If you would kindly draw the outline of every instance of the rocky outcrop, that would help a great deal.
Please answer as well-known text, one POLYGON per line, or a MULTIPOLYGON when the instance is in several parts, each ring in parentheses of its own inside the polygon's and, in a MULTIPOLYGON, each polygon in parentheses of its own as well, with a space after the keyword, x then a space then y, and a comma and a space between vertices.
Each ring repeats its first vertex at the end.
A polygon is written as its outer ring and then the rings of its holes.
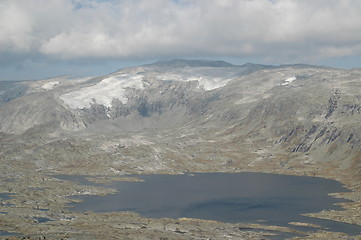
POLYGON ((47 126, 51 126, 50 131, 57 131, 61 130, 74 131, 85 127, 85 126, 78 113, 68 108, 55 99, 53 95, 45 93, 32 93, 16 99, 0 107, 0 123, 1 121, 0 131, 7 133, 13 133, 17 134, 22 133, 32 128, 43 126, 42 131, 46 134, 47 126))
MULTIPOLYGON (((339 180, 354 191, 339 195, 358 202, 347 203, 345 211, 321 213, 323 218, 360 224, 361 168, 361 115, 361 71, 333 69, 304 65, 290 65, 277 67, 249 64, 237 66, 221 62, 175 60, 133 68, 124 69, 112 74, 89 79, 65 80, 61 78, 20 83, 21 89, 0 88, 0 176, 1 184, 0 191, 12 194, 11 205, 3 205, 0 216, 5 231, 17 231, 32 237, 41 232, 45 236, 62 239, 64 231, 68 233, 70 238, 82 239, 94 237, 93 233, 101 233, 98 239, 123 237, 140 238, 147 236, 166 239, 213 238, 236 237, 254 239, 263 234, 240 230, 240 226, 194 220, 147 219, 128 213, 74 213, 68 209, 64 211, 67 196, 82 193, 89 193, 89 187, 60 182, 50 178, 50 174, 120 175, 131 173, 158 173, 171 174, 189 172, 230 172, 251 171, 326 177, 339 180), (55 220, 40 224, 31 217, 44 217, 55 220), (99 94, 110 90, 111 94, 107 96, 99 94)), ((313 236, 344 237, 338 233, 324 231, 313 236)), ((256 229, 272 229, 262 222, 256 229)))

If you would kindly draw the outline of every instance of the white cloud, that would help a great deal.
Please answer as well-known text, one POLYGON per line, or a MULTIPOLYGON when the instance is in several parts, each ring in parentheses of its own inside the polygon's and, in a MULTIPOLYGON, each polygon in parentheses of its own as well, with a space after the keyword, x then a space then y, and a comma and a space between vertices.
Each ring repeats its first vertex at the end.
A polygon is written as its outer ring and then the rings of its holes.
POLYGON ((335 47, 333 46, 320 48, 319 53, 321 55, 327 57, 343 57, 361 53, 361 44, 354 44, 356 45, 348 46, 335 47))
POLYGON ((55 59, 108 58, 130 59, 139 58, 154 58, 172 56, 188 57, 203 56, 231 56, 235 57, 256 56, 261 58, 280 59, 287 61, 311 58, 320 58, 332 56, 360 54, 361 30, 361 1, 357 0, 209 0, 185 0, 181 1, 161 0, 112 0, 106 1, 84 0, 0 0, 0 52, 26 53, 31 52, 55 59))
POLYGON ((0 52, 5 50, 10 51, 26 51, 30 49, 31 43, 31 33, 32 25, 30 21, 28 21, 29 16, 25 11, 13 3, 6 4, 5 2, 0 2, 0 52))

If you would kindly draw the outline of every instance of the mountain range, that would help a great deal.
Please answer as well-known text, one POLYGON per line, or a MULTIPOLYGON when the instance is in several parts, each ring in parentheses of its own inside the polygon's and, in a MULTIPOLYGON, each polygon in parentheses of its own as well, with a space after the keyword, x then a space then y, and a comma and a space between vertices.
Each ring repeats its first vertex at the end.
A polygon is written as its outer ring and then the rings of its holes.
POLYGON ((34 81, 0 82, 0 156, 5 167, 1 169, 1 176, 5 178, 31 170, 43 174, 90 174, 165 173, 169 174, 189 172, 232 172, 251 171, 298 175, 318 176, 339 180, 355 192, 348 197, 354 201, 361 198, 361 69, 348 70, 300 64, 277 66, 251 64, 235 65, 221 61, 189 60, 176 59, 136 67, 126 68, 104 76, 78 78, 69 76, 34 81))

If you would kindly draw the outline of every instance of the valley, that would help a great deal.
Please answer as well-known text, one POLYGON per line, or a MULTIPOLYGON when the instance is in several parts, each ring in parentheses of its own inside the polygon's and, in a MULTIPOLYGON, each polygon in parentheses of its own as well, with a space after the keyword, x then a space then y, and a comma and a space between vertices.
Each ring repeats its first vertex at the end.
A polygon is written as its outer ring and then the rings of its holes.
MULTIPOLYGON (((64 77, 36 81, 14 82, 1 82, 0 89, 0 194, 7 194, 10 198, 0 199, 0 230, 33 238, 60 239, 262 239, 275 237, 274 230, 300 234, 294 239, 361 239, 361 233, 357 236, 323 230, 299 233, 295 229, 269 225, 260 222, 251 224, 227 223, 197 219, 146 218, 132 212, 96 213, 92 212, 76 213, 65 207, 74 200, 69 197, 76 195, 99 195, 112 194, 115 190, 98 186, 89 186, 70 181, 57 179, 52 175, 86 175, 96 177, 103 176, 99 181, 116 181, 132 174, 169 174, 225 172, 256 172, 317 177, 338 180, 352 192, 333 193, 334 197, 352 200, 341 204, 342 210, 326 210, 316 213, 306 213, 309 216, 361 226, 361 69, 346 70, 304 65, 271 66, 248 64, 240 66, 218 61, 172 60, 131 68, 126 68, 104 76, 82 78, 64 77), (46 218, 50 221, 41 222, 36 218, 46 218)), ((10 239, 11 235, 2 237, 0 232, 0 239, 10 239)))

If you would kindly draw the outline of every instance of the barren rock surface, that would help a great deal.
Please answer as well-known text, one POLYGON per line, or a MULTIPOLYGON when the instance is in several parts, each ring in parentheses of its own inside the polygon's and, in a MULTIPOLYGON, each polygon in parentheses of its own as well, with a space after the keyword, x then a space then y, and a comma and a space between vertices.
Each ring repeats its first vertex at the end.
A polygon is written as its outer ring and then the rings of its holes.
MULTIPOLYGON (((110 75, 86 79, 51 79, 31 82, 3 83, 0 93, 0 194, 7 194, 8 198, 0 199, 0 230, 21 235, 13 238, 48 239, 263 239, 275 234, 274 229, 291 233, 296 230, 263 224, 251 225, 232 224, 194 219, 147 219, 130 212, 108 213, 74 213, 65 205, 72 201, 69 197, 80 194, 111 194, 111 189, 80 185, 76 183, 57 179, 52 175, 65 174, 100 175, 107 176, 97 181, 112 181, 131 173, 159 173, 174 174, 188 172, 261 172, 322 177, 338 180, 353 192, 334 195, 353 201, 343 204, 343 211, 324 211, 310 215, 327 219, 361 225, 361 124, 361 69, 344 70, 302 65, 294 65, 277 67, 253 65, 237 66, 219 62, 177 60, 121 70, 110 75), (104 105, 102 96, 95 91, 93 98, 83 97, 80 101, 89 101, 87 106, 79 108, 70 101, 94 86, 112 88, 112 102, 104 105), (124 80, 127 74, 138 81, 136 87, 124 80), (119 75, 124 84, 119 83, 109 86, 119 75), (119 99, 116 95, 114 88, 119 88, 119 99), (41 218, 50 219, 40 223, 41 218)), ((296 239, 361 239, 361 236, 348 236, 343 233, 320 231, 303 233, 296 239)), ((12 236, 0 236, 1 240, 12 236)))

